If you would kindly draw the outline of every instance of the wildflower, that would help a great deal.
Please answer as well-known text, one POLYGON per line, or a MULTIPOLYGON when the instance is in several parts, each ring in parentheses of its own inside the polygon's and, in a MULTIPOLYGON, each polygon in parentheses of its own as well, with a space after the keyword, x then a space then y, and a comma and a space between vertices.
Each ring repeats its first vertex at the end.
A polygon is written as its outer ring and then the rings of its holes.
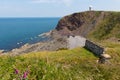
POLYGON ((17 69, 15 69, 15 74, 19 74, 19 70, 17 69))
POLYGON ((24 72, 23 77, 23 79, 26 79, 28 75, 29 71, 25 71, 27 72, 24 72))

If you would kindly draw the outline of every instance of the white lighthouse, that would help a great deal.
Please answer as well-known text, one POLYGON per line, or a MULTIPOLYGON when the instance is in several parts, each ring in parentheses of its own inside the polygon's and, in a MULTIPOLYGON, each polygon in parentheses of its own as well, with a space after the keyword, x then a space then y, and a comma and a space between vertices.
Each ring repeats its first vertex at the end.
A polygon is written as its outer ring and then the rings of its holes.
MULTIPOLYGON (((92 11, 93 10, 93 6, 91 5, 90 4, 89 7, 89 11, 92 11)), ((93 2, 93 0, 90 0, 90 3, 92 4, 93 2)))
POLYGON ((91 4, 89 7, 89 11, 92 11, 93 6, 91 4))

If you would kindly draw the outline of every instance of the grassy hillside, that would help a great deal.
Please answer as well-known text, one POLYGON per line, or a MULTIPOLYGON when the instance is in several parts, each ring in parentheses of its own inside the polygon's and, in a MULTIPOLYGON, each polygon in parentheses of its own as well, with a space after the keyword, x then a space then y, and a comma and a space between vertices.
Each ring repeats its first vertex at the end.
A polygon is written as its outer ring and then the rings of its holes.
MULTIPOLYGON (((24 54, 17 56, 1 56, 0 59, 0 80, 20 80, 21 77, 21 80, 120 80, 120 70, 119 68, 120 64, 118 64, 118 62, 120 63, 120 61, 112 59, 111 64, 98 64, 96 61, 98 58, 94 56, 91 52, 88 51, 83 48, 75 48, 77 49, 70 50, 66 50, 50 52, 40 52, 28 54, 24 54), (117 63, 113 63, 117 61, 118 61, 117 63), (24 78, 26 79, 23 79, 24 78)), ((120 58, 120 55, 118 55, 119 56, 120 58)))
POLYGON ((95 27, 95 29, 90 32, 91 34, 90 33, 89 38, 92 38, 100 40, 112 38, 115 38, 120 39, 120 12, 106 12, 106 14, 103 19, 103 20, 98 23, 95 27))

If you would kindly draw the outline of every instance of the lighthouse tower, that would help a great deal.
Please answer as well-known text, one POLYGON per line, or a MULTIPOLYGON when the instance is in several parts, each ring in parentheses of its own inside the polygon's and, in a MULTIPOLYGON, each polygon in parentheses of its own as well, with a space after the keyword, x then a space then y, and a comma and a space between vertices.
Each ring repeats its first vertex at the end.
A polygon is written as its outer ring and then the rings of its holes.
MULTIPOLYGON (((93 7, 94 6, 90 5, 89 5, 89 11, 90 11, 94 10, 92 9, 93 7)), ((92 5, 93 1, 93 0, 90 0, 90 2, 92 5)))
POLYGON ((92 5, 89 6, 89 11, 92 11, 92 5))

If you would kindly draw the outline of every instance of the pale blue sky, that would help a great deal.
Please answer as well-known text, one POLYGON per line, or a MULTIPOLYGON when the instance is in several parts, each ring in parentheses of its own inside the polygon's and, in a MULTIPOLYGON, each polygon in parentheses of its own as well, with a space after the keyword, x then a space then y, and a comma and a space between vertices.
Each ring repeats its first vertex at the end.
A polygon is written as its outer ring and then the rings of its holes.
POLYGON ((102 10, 106 11, 104 10, 111 11, 120 11, 120 0, 0 0, 0 17, 60 17, 76 12, 80 12, 88 10, 89 5, 92 5, 94 10, 102 10))

